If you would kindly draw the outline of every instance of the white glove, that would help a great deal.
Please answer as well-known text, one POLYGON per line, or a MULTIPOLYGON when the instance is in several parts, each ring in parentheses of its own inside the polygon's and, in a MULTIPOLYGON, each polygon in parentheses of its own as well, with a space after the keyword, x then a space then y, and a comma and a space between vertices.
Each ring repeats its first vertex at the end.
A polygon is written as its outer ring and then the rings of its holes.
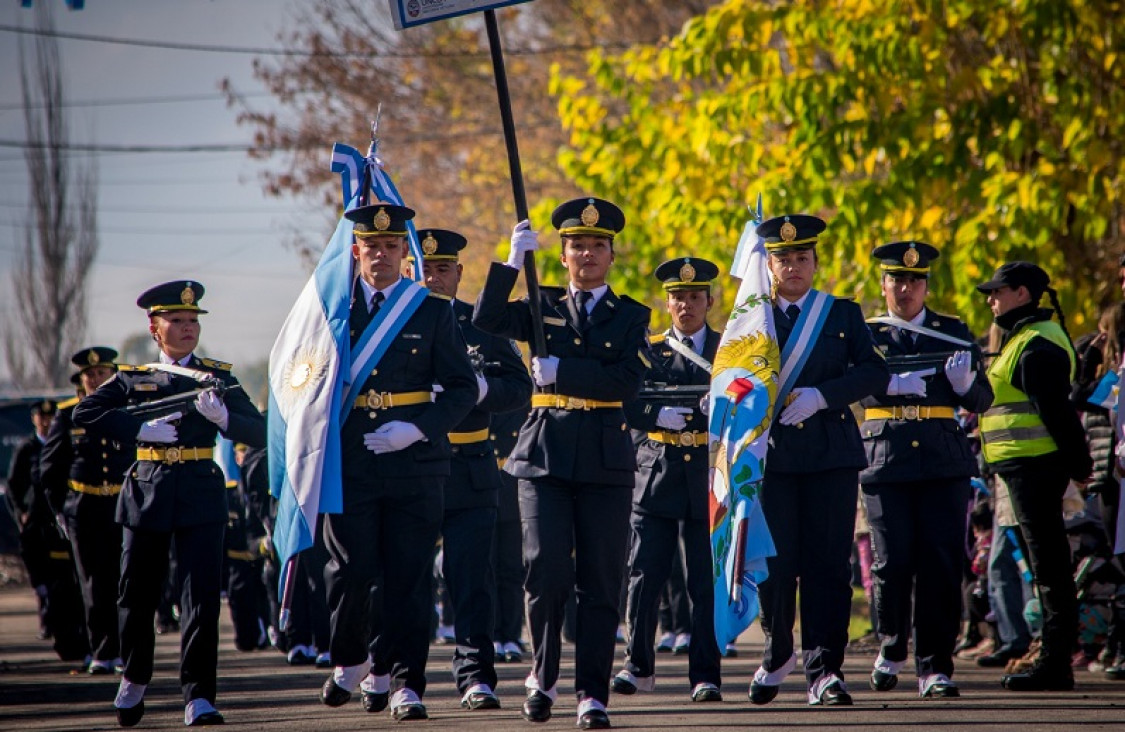
POLYGON ((510 245, 510 250, 506 265, 520 271, 525 261, 525 252, 538 250, 537 233, 530 229, 530 222, 525 219, 517 224, 513 229, 510 245))
POLYGON ((364 434, 364 445, 375 454, 380 454, 402 450, 419 441, 424 440, 424 435, 418 427, 412 423, 400 421, 391 421, 381 426, 375 432, 364 434))
POLYGON ((229 412, 221 397, 212 390, 207 390, 200 393, 194 402, 196 409, 200 415, 218 426, 220 430, 226 430, 229 420, 229 412))
POLYGON ((478 374, 476 378, 478 386, 478 397, 476 401, 478 405, 484 400, 488 392, 489 388, 486 378, 482 375, 478 374))
POLYGON ((780 415, 779 422, 784 425, 794 425, 807 419, 818 411, 827 407, 827 403, 817 388, 801 387, 793 390, 794 399, 785 408, 780 415))
POLYGON ((557 373, 559 358, 555 356, 548 356, 546 357, 532 357, 532 373, 534 381, 539 387, 545 387, 554 384, 557 379, 557 373))
POLYGON ((692 414, 692 408, 676 407, 661 407, 656 421, 656 425, 664 429, 677 431, 685 428, 687 424, 686 415, 692 414))
POLYGON ((176 427, 169 422, 182 418, 182 413, 178 411, 173 413, 144 423, 137 434, 137 441, 145 443, 172 443, 176 441, 178 435, 176 427))
POLYGON ((927 393, 927 384, 921 376, 915 373, 909 372, 901 374, 893 374, 887 389, 887 396, 912 396, 925 397, 927 393))
POLYGON ((957 351, 947 359, 944 371, 954 391, 959 395, 964 395, 972 386, 975 375, 971 365, 971 353, 967 351, 957 351))

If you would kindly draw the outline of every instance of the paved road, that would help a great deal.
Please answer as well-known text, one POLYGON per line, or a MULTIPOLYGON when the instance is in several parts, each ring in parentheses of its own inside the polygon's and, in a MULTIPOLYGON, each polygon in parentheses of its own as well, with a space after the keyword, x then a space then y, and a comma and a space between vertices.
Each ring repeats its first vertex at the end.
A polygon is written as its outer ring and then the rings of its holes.
MULTIPOLYGON (((895 691, 877 695, 865 686, 873 653, 850 653, 846 666, 857 705, 851 709, 808 708, 799 676, 790 676, 777 700, 767 707, 752 707, 746 699, 747 685, 760 656, 760 637, 751 630, 740 642, 740 658, 725 661, 724 703, 697 705, 689 701, 684 657, 660 656, 656 693, 613 698, 610 709, 615 729, 733 729, 754 726, 797 729, 806 728, 901 729, 923 727, 1038 730, 1068 728, 1080 723, 1087 729, 1125 729, 1125 682, 1112 682, 1083 670, 1077 692, 1018 695, 1000 689, 997 673, 963 665, 956 676, 964 695, 960 700, 921 701, 907 675, 895 691)), ((117 679, 76 675, 54 657, 48 642, 35 640, 34 598, 29 588, 0 588, 0 730, 78 730, 117 729, 111 706, 117 679)), ((366 715, 357 701, 339 710, 321 706, 316 693, 327 672, 313 668, 287 666, 275 651, 241 653, 233 649, 230 625, 224 609, 218 704, 232 728, 330 732, 396 726, 387 713, 366 715)), ((500 693, 504 709, 484 712, 462 712, 448 670, 450 646, 432 647, 429 689, 425 698, 432 720, 412 725, 428 729, 478 730, 485 732, 574 729, 574 704, 565 683, 573 678, 573 648, 565 647, 562 691, 554 719, 545 725, 532 727, 517 716, 527 664, 500 665, 500 693)), ((178 637, 157 636, 156 676, 146 699, 147 712, 140 729, 179 729, 184 725, 176 673, 178 637)))

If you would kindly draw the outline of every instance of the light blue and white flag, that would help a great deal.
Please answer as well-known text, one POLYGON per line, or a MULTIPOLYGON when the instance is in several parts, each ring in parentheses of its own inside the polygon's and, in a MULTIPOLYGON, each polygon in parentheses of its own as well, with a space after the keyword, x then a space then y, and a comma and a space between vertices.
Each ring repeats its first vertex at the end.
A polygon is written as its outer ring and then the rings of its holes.
POLYGON ((715 635, 720 649, 736 639, 758 615, 758 585, 767 578, 766 558, 777 553, 762 511, 759 495, 763 480, 769 435, 779 383, 780 356, 772 312, 771 283, 764 244, 754 231, 763 214, 759 196, 755 221, 747 222, 735 254, 731 274, 742 280, 713 364, 710 398, 709 438, 711 471, 710 478, 709 511, 713 566, 715 635))
POLYGON ((1119 383, 1119 377, 1117 371, 1108 371, 1102 378, 1088 399, 1088 402, 1093 405, 1098 406, 1116 413, 1118 401, 1119 383))
POLYGON ((350 350, 348 321, 352 282, 352 223, 342 217, 314 272, 287 317, 270 354, 269 371, 268 451, 271 494, 279 501, 273 540, 283 567, 290 568, 289 558, 313 544, 318 514, 342 511, 340 421, 342 396, 350 350))

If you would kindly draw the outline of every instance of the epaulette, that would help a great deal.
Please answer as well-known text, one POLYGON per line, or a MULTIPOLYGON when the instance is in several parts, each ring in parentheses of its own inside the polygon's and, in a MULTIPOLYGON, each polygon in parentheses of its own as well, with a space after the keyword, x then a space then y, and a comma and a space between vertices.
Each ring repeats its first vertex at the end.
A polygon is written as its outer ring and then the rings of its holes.
POLYGON ((649 343, 655 345, 664 342, 666 339, 666 333, 661 333, 659 334, 654 334, 649 336, 649 343))
POLYGON ((118 372, 133 372, 144 373, 154 371, 151 367, 141 365, 117 364, 117 368, 118 372))
POLYGON ((80 397, 75 396, 68 399, 61 401, 57 404, 57 409, 61 410, 69 408, 75 406, 80 401, 80 397))
POLYGON ((838 295, 832 295, 836 300, 847 301, 855 301, 855 296, 838 295))
POLYGON ((230 371, 232 368, 232 364, 208 358, 200 358, 201 364, 209 368, 226 371, 230 371))
POLYGON ((225 486, 228 490, 232 490, 238 488, 238 482, 233 480, 227 480, 225 486))
POLYGON ((451 301, 453 298, 449 296, 437 293, 433 291, 428 292, 428 297, 431 297, 445 301, 451 301))

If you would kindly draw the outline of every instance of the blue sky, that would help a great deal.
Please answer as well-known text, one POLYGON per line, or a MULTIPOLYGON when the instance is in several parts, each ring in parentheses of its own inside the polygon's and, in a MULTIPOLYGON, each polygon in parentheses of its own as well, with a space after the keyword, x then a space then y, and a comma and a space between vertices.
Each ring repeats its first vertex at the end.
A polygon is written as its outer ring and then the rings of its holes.
MULTIPOLYGON (((145 330, 147 322, 134 300, 147 287, 170 279, 195 279, 206 285, 201 351, 239 365, 266 358, 282 321, 309 275, 293 251, 285 246, 286 232, 297 230, 315 239, 330 236, 333 223, 325 213, 302 202, 266 198, 257 179, 262 168, 240 152, 98 154, 101 249, 90 279, 88 342, 118 347, 127 336, 145 330)), ((272 104, 251 74, 252 55, 137 47, 64 38, 59 40, 74 142, 102 145, 169 145, 249 143, 252 129, 238 127, 219 93, 219 81, 227 76, 260 107, 272 104)), ((275 34, 284 27, 286 11, 295 0, 87 0, 84 11, 68 11, 63 0, 35 0, 52 2, 58 32, 162 42, 276 48, 275 34)), ((26 224, 27 174, 21 150, 0 146, 0 318, 11 319, 10 278, 26 224)), ((0 30, 0 141, 25 140, 18 70, 19 35, 0 30)), ((0 12, 0 26, 34 26, 33 12, 9 1, 0 12)), ((21 36, 29 51, 34 38, 21 36)), ((325 140, 325 160, 333 140, 325 140)))

